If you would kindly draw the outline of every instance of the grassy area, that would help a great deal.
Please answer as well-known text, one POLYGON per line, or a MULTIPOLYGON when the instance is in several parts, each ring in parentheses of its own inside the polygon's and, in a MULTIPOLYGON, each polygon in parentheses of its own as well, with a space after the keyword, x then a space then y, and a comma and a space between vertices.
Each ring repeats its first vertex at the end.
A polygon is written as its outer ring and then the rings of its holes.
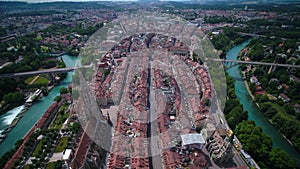
POLYGON ((70 105, 65 105, 65 104, 61 106, 58 111, 59 112, 67 110, 67 109, 69 106, 70 105))
POLYGON ((35 78, 37 77, 35 76, 31 77, 30 77, 25 80, 25 83, 29 85, 29 84, 33 83, 31 84, 45 84, 49 83, 49 80, 46 78, 42 76, 38 76, 36 80, 35 78), (35 80, 34 81, 34 82, 31 81, 35 80))
POLYGON ((39 152, 42 148, 42 141, 39 141, 39 142, 36 147, 33 153, 33 155, 34 157, 38 155, 39 152))
POLYGON ((47 169, 55 169, 56 167, 57 162, 52 162, 48 163, 48 164, 46 168, 47 169))
POLYGON ((29 83, 37 76, 33 76, 28 78, 25 80, 26 85, 27 84, 31 84, 29 83))
POLYGON ((70 113, 71 112, 69 112, 62 114, 58 114, 55 120, 51 125, 50 128, 53 129, 61 129, 62 126, 66 119, 69 117, 70 113))
POLYGON ((62 137, 59 141, 59 142, 55 150, 55 152, 61 152, 65 150, 68 144, 69 137, 62 137))
POLYGON ((30 169, 30 166, 29 165, 25 165, 23 169, 30 169))
POLYGON ((58 160, 59 161, 53 162, 48 163, 46 169, 58 169, 62 168, 62 161, 58 160))
POLYGON ((300 125, 300 121, 299 121, 294 118, 295 117, 287 113, 285 109, 281 106, 277 104, 271 103, 271 104, 278 112, 282 117, 288 120, 291 120, 299 125, 300 125))

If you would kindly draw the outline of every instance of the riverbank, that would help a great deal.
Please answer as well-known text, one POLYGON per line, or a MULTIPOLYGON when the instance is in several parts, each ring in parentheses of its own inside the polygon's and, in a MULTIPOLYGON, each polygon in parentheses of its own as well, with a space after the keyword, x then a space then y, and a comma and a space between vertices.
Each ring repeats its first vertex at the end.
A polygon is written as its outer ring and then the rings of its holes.
MULTIPOLYGON (((244 79, 244 83, 249 94, 252 99, 252 101, 256 104, 257 108, 261 111, 261 109, 258 103, 256 101, 255 103, 255 98, 250 89, 249 86, 248 82, 245 80, 244 79)), ((293 144, 284 134, 279 131, 277 131, 281 133, 281 134, 286 140, 287 141, 289 142, 292 147, 293 145, 293 144)), ((274 125, 272 121, 269 119, 267 120, 273 125, 274 125)))
POLYGON ((14 164, 14 163, 21 155, 24 150, 26 144, 30 137, 38 128, 41 129, 47 127, 47 121, 51 121, 56 113, 52 113, 57 111, 62 104, 63 100, 59 102, 53 102, 49 108, 47 109, 43 115, 33 127, 28 131, 24 137, 23 141, 21 145, 16 151, 12 157, 7 161, 5 167, 3 168, 12 168, 14 164))
MULTIPOLYGON (((252 93, 249 86, 249 82, 247 80, 243 80, 244 83, 248 93, 252 100, 256 105, 259 110, 261 111, 261 108, 259 104, 255 101, 255 97, 252 93)), ((289 142, 292 147, 293 145, 293 144, 284 134, 279 131, 282 136, 283 137, 289 142)), ((241 53, 239 53, 237 59, 240 60, 241 58, 241 53)), ((272 125, 272 126, 274 125, 272 121, 273 120, 268 119, 269 123, 273 124, 272 125)), ((241 71, 241 72, 243 75, 244 77, 245 75, 245 71, 241 71)))
MULTIPOLYGON (((256 103, 253 100, 254 97, 250 95, 251 93, 249 86, 247 90, 247 84, 243 81, 235 80, 234 86, 235 90, 235 93, 243 106, 244 110, 249 112, 248 113, 248 120, 253 120, 257 126, 260 126, 265 134, 269 135, 272 139, 273 145, 273 147, 283 150, 291 156, 297 159, 300 159, 300 155, 289 142, 289 141, 285 139, 283 135, 276 129, 264 115, 260 110, 256 103)), ((234 47, 226 53, 226 58, 232 60, 236 60, 238 59, 238 55, 243 48, 247 46, 250 42, 250 40, 247 41, 234 47)), ((227 69, 226 70, 229 75, 234 78, 242 78, 241 70, 240 70, 239 66, 235 66, 227 69)))
POLYGON ((249 95, 252 99, 252 101, 256 104, 257 108, 259 108, 260 110, 260 108, 259 104, 254 101, 255 99, 254 95, 252 93, 248 84, 247 80, 243 80, 244 83, 246 88, 249 95))
MULTIPOLYGON (((67 77, 63 80, 49 92, 47 96, 42 97, 39 101, 32 105, 23 116, 16 125, 9 133, 6 138, 1 144, 0 142, 0 156, 2 156, 7 152, 13 148, 14 148, 15 144, 18 140, 22 139, 31 128, 42 116, 45 112, 50 106, 53 102, 57 95, 58 96, 60 92, 60 88, 64 87, 68 87, 68 85, 72 83, 72 78, 73 72, 67 72, 67 77)), ((67 67, 74 67, 75 63, 78 62, 79 57, 74 57, 67 55, 63 55, 62 57, 67 67)), ((7 126, 6 121, 6 115, 2 115, 0 121, 0 125, 5 126, 7 126)))

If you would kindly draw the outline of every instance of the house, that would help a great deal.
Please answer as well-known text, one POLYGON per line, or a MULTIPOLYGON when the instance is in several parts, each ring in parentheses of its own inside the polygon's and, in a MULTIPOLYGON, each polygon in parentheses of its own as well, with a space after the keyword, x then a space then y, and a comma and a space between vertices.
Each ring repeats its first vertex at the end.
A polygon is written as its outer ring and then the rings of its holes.
POLYGON ((299 83, 300 83, 300 79, 297 77, 293 75, 290 75, 290 79, 291 81, 295 81, 299 83))
POLYGON ((256 94, 261 94, 261 95, 265 94, 265 91, 263 90, 261 86, 257 86, 256 89, 255 95, 256 94))
POLYGON ((300 105, 298 104, 296 104, 293 106, 296 113, 299 113, 300 111, 300 105))
POLYGON ((281 99, 286 103, 290 101, 291 99, 283 93, 282 93, 277 97, 280 99, 281 99))
POLYGON ((258 79, 254 76, 253 75, 250 79, 250 82, 253 83, 257 83, 258 81, 258 79))

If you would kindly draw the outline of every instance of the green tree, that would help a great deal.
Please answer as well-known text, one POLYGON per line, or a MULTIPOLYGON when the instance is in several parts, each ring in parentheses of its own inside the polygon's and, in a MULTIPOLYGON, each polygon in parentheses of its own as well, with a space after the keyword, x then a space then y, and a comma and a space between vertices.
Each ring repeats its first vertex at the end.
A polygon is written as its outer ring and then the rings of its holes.
POLYGON ((56 96, 54 99, 54 101, 58 101, 57 102, 61 101, 61 96, 56 96))
POLYGON ((60 94, 67 94, 69 91, 67 88, 63 87, 61 88, 60 89, 60 94))
POLYGON ((230 100, 226 100, 225 104, 224 113, 227 114, 235 107, 239 105, 240 103, 238 99, 228 99, 230 100))
POLYGON ((250 153, 251 156, 255 159, 259 159, 263 161, 267 161, 268 154, 272 147, 272 142, 271 138, 262 132, 262 128, 255 125, 254 121, 243 121, 237 125, 235 130, 236 134, 243 146, 243 149, 250 153))
POLYGON ((284 109, 288 114, 295 115, 295 111, 293 107, 289 104, 284 104, 283 109, 284 107, 284 109))
POLYGON ((269 154, 269 160, 268 165, 271 167, 269 168, 284 169, 290 168, 288 169, 296 168, 296 165, 294 160, 286 153, 282 150, 277 148, 273 148, 269 154))
POLYGON ((3 100, 7 103, 12 104, 19 104, 24 102, 24 98, 25 98, 24 94, 19 92, 14 92, 16 93, 9 93, 3 96, 3 100))

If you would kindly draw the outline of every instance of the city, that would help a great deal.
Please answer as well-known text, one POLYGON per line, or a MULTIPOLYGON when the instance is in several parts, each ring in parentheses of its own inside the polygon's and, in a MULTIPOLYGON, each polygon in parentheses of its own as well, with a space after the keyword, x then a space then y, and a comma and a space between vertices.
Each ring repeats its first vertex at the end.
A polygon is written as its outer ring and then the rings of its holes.
POLYGON ((218 2, 169 2, 165 1, 125 2, 55 2, 33 3, 0 1, 1 18, 0 39, 0 87, 1 100, 0 107, 0 140, 0 168, 175 168, 238 168, 298 168, 300 163, 299 144, 300 110, 299 31, 300 15, 297 1, 288 3, 280 2, 267 3, 258 1, 254 3, 238 2, 227 3, 223 6, 218 2))

